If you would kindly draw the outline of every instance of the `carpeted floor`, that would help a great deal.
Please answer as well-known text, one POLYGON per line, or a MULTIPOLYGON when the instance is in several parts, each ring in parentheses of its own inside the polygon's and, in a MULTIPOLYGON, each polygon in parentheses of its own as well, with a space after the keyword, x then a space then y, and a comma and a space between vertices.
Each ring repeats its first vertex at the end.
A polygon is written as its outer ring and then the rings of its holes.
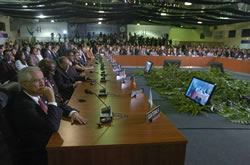
MULTIPOLYGON (((152 91, 153 99, 154 104, 161 105, 161 110, 166 116, 182 133, 188 140, 186 151, 185 165, 249 165, 250 157, 250 125, 245 125, 235 124, 214 113, 208 113, 204 112, 196 116, 192 116, 188 114, 184 113, 178 113, 173 106, 169 103, 167 99, 163 98, 158 94, 154 91, 152 91)), ((145 94, 147 95, 150 87, 147 86, 146 81, 143 77, 136 77, 136 83, 140 88, 144 88, 145 94)), ((232 73, 236 79, 250 81, 250 74, 246 74, 234 72, 226 70, 226 72, 232 73)), ((133 75, 135 71, 140 70, 135 68, 130 68, 126 70, 128 76, 133 75)), ((203 68, 202 71, 207 71, 207 68, 203 68)))

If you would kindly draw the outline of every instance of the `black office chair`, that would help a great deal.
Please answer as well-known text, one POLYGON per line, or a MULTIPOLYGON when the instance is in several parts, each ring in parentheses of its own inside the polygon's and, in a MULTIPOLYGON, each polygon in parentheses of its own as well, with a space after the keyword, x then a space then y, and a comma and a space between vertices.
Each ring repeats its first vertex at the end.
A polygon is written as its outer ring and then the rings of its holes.
POLYGON ((19 83, 15 82, 10 82, 12 83, 6 84, 0 87, 0 164, 7 165, 13 165, 15 161, 14 158, 13 154, 14 156, 16 148, 15 150, 17 140, 13 134, 11 128, 7 119, 5 113, 8 109, 9 104, 11 104, 11 101, 14 95, 21 91, 21 87, 20 87, 19 83))

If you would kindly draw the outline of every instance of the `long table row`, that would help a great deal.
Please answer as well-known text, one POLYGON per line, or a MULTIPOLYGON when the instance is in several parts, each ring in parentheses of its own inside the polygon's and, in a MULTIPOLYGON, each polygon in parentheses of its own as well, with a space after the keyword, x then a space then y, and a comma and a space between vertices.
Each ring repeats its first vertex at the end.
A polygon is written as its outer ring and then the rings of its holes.
POLYGON ((181 66, 193 66, 206 67, 210 66, 210 62, 216 62, 223 63, 224 68, 229 70, 246 73, 250 73, 250 61, 239 60, 226 58, 214 57, 200 57, 180 56, 113 56, 114 59, 123 66, 144 66, 147 60, 154 62, 154 66, 163 66, 164 60, 181 60, 181 66))
MULTIPOLYGON (((98 128, 96 123, 100 123, 100 111, 104 106, 95 95, 84 93, 85 89, 89 89, 97 94, 102 87, 98 85, 93 85, 89 82, 84 82, 78 85, 69 103, 69 105, 79 110, 81 115, 89 119, 88 125, 71 125, 69 121, 65 120, 61 120, 61 125, 58 132, 53 134, 47 147, 49 158, 49 165, 111 165, 153 165, 157 164, 166 165, 184 165, 187 140, 162 113, 160 117, 152 123, 146 122, 146 113, 150 110, 146 95, 132 99, 129 94, 131 91, 131 83, 122 84, 120 80, 116 80, 116 74, 114 74, 110 65, 106 63, 107 82, 102 84, 108 92, 108 96, 103 98, 104 102, 111 107, 112 111, 119 114, 127 114, 128 118, 116 116, 110 125, 106 125, 102 128, 98 128), (79 98, 85 98, 87 102, 79 102, 79 98)), ((92 79, 100 81, 100 66, 96 66, 96 72, 89 74, 92 79)))

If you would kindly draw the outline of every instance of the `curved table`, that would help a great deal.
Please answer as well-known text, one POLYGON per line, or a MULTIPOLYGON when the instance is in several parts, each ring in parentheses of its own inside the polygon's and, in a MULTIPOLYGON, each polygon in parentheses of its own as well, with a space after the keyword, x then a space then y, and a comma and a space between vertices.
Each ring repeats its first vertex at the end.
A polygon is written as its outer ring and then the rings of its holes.
MULTIPOLYGON (((49 165, 80 165, 84 164, 89 165, 151 165, 157 164, 166 165, 174 164, 175 165, 184 165, 186 146, 187 140, 162 113, 154 123, 147 123, 144 116, 149 110, 148 98, 145 95, 138 98, 130 98, 129 94, 131 90, 131 83, 123 84, 119 81, 117 81, 110 65, 106 64, 107 82, 103 84, 109 93, 109 96, 103 98, 106 104, 111 106, 113 112, 127 114, 129 118, 123 118, 115 117, 111 125, 107 125, 102 128, 97 128, 96 122, 99 123, 100 109, 105 106, 94 95, 86 94, 83 90, 90 89, 97 94, 101 87, 97 85, 91 85, 88 81, 78 85, 69 103, 73 107, 79 110, 81 114, 89 120, 88 125, 71 125, 69 121, 63 119, 58 132, 53 134, 47 147, 49 158, 49 165), (78 98, 85 98, 87 102, 79 102, 78 98)), ((95 73, 89 74, 93 79, 100 80, 100 67, 98 66, 95 73)))
POLYGON ((226 69, 238 72, 246 73, 250 73, 250 61, 241 60, 225 58, 217 57, 202 57, 182 56, 112 56, 115 60, 123 66, 144 66, 147 60, 154 62, 154 66, 163 66, 164 59, 165 60, 181 60, 181 66, 193 66, 206 67, 210 66, 210 62, 216 62, 223 63, 224 70, 225 69, 226 69))

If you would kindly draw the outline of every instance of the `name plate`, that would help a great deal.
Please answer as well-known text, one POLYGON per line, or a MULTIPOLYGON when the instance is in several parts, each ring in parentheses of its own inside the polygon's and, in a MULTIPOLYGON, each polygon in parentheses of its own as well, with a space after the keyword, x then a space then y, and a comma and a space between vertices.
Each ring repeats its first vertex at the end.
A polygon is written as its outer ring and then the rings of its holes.
POLYGON ((137 97, 145 95, 144 94, 144 88, 143 88, 136 90, 132 90, 130 94, 131 97, 137 97))
POLYGON ((160 115, 160 105, 157 106, 153 109, 150 111, 146 113, 146 119, 148 122, 152 122, 156 120, 160 115))

